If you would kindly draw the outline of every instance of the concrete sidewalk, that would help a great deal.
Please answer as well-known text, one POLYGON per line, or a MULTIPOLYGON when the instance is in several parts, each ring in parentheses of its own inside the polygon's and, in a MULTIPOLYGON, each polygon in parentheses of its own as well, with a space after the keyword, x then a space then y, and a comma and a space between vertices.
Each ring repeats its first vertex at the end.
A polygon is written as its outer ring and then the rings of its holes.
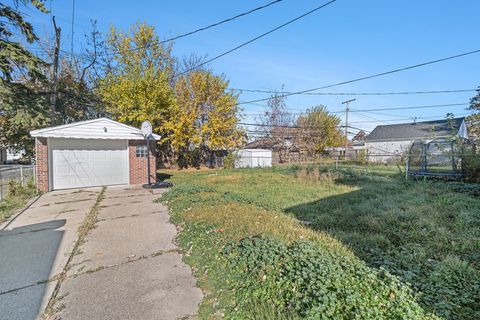
POLYGON ((198 304, 202 298, 202 291, 195 287, 195 281, 189 267, 182 262, 181 256, 173 242, 176 232, 174 225, 170 224, 168 210, 164 205, 153 202, 162 191, 121 186, 107 188, 104 198, 101 202, 96 227, 90 232, 81 248, 81 253, 73 258, 67 278, 62 282, 55 306, 59 310, 58 315, 63 319, 188 319, 195 316, 198 304))
POLYGON ((55 286, 55 277, 61 273, 68 259, 78 237, 77 229, 96 201, 101 188, 92 188, 79 191, 74 190, 51 192, 43 195, 4 229, 0 233, 0 319, 35 319, 43 310, 50 297, 55 286))

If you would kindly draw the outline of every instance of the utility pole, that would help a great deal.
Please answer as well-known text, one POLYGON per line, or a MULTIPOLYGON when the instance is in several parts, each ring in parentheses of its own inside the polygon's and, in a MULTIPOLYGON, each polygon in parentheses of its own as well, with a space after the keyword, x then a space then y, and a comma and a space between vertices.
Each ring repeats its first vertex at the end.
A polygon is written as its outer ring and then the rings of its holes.
POLYGON ((55 31, 55 38, 54 59, 53 63, 52 84, 52 89, 50 103, 50 121, 52 126, 56 125, 55 124, 55 112, 56 106, 57 88, 58 74, 59 56, 61 32, 61 28, 57 27, 55 19, 55 16, 52 18, 55 31))
POLYGON ((74 40, 74 28, 75 22, 74 24, 75 18, 75 0, 72 0, 72 13, 71 30, 71 62, 73 62, 74 40))
POLYGON ((346 137, 345 144, 345 151, 344 156, 345 160, 347 159, 347 155, 348 139, 348 122, 349 104, 352 102, 357 100, 355 99, 351 99, 343 102, 341 103, 346 105, 345 114, 346 114, 345 123, 345 139, 346 137))

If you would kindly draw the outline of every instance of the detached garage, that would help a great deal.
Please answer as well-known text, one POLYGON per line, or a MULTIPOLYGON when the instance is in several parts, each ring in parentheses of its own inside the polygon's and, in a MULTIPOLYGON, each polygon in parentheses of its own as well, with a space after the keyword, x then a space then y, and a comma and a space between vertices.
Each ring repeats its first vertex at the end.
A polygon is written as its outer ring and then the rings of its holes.
MULTIPOLYGON (((146 184, 148 179, 147 164, 147 157, 148 153, 146 142, 141 130, 106 118, 99 119, 80 122, 60 126, 41 129, 32 131, 30 135, 36 139, 36 164, 37 186, 41 191, 111 185, 132 184, 146 184)), ((155 181, 156 163, 154 153, 154 143, 151 143, 150 158, 152 181, 155 181)), ((158 140, 159 135, 153 135, 151 139, 158 140)))

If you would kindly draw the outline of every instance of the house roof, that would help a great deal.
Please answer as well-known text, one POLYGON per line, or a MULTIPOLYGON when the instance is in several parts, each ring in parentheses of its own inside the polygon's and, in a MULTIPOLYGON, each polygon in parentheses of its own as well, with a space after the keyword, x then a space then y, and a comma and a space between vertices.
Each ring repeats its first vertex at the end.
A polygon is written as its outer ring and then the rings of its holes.
POLYGON ((245 149, 265 149, 272 150, 275 146, 278 143, 272 138, 262 138, 253 141, 249 143, 245 146, 245 149))
MULTIPOLYGON (((441 120, 421 122, 387 125, 378 125, 367 137, 367 141, 401 140, 409 140, 429 138, 447 137, 458 133, 465 126, 464 122, 464 118, 456 118, 451 120, 441 120)), ((466 133, 461 136, 466 135, 466 133)))
MULTIPOLYGON (((138 140, 143 140, 145 139, 140 129, 117 122, 107 118, 100 118, 96 119, 72 123, 59 126, 45 128, 31 131, 30 133, 32 137, 61 138, 97 139, 115 139, 138 140)), ((154 140, 159 140, 161 136, 154 134, 152 134, 154 140)))

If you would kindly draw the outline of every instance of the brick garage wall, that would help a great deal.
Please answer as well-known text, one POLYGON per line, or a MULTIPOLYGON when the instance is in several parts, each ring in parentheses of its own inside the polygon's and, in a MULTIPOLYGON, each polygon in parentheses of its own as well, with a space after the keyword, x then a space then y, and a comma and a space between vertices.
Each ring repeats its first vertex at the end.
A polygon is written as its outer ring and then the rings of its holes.
POLYGON ((36 178, 37 186, 40 191, 45 192, 49 191, 49 183, 48 160, 48 147, 46 138, 36 138, 35 142, 36 156, 36 178))
MULTIPOLYGON (((129 140, 129 155, 130 173, 129 171, 130 179, 130 184, 146 184, 148 181, 147 175, 148 175, 147 161, 147 157, 136 157, 136 145, 146 145, 146 141, 134 140, 129 140)), ((155 145, 155 141, 150 141, 150 150, 151 182, 154 183, 156 182, 156 159, 154 155, 155 145)))

